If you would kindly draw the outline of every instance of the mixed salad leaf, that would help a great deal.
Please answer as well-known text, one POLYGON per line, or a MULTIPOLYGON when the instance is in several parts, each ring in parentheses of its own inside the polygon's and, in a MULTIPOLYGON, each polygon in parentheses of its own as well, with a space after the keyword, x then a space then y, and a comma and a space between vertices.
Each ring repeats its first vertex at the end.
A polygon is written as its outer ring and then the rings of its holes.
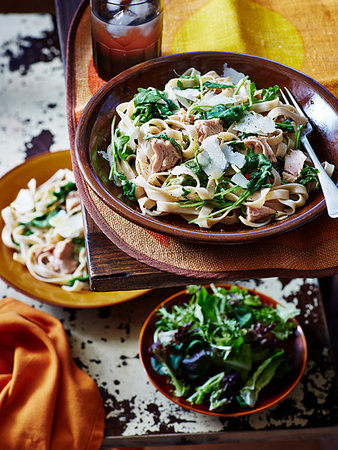
POLYGON ((228 288, 212 285, 208 288, 199 286, 188 286, 187 291, 191 296, 190 300, 180 306, 176 304, 170 309, 161 306, 157 312, 158 318, 154 335, 154 341, 149 350, 152 367, 158 373, 166 377, 171 384, 174 396, 183 397, 191 404, 203 404, 213 411, 225 411, 230 408, 249 408, 255 405, 262 389, 281 374, 285 374, 290 368, 288 357, 283 344, 294 334, 296 326, 292 319, 300 312, 294 305, 282 306, 278 304, 275 308, 271 305, 263 302, 260 296, 250 292, 246 289, 235 286, 228 288))

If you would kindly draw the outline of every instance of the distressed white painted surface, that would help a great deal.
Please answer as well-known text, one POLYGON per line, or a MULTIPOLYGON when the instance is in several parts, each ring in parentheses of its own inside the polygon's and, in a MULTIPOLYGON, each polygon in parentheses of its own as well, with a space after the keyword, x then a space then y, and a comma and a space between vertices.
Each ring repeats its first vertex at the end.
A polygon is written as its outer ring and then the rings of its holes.
POLYGON ((53 45, 53 41, 43 43, 44 38, 48 39, 48 33, 53 32, 54 28, 51 16, 47 14, 2 14, 0 18, 0 75, 1 79, 0 88, 0 175, 24 161, 26 153, 32 146, 32 139, 40 135, 45 130, 51 133, 50 137, 53 141, 50 147, 51 151, 70 148, 67 129, 65 83, 63 65, 59 56, 59 52, 53 45), (29 62, 29 53, 33 39, 37 48, 41 43, 40 57, 51 60, 48 62, 41 61, 33 63, 29 62), (17 68, 9 68, 12 62, 17 68))
MULTIPOLYGON (((165 291, 156 292, 157 298, 152 298, 151 294, 111 308, 88 310, 71 310, 43 304, 24 296, 0 281, 0 295, 14 297, 55 316, 61 320, 68 334, 73 357, 82 369, 95 379, 102 392, 107 413, 107 432, 128 437, 162 433, 206 433, 241 430, 255 430, 329 425, 332 418, 332 405, 330 398, 334 377, 328 347, 321 348, 321 361, 309 360, 306 375, 302 381, 288 397, 286 410, 282 402, 267 410, 248 417, 226 420, 187 411, 172 403, 155 390, 146 377, 138 357, 138 337, 143 322, 153 306, 165 298, 165 291)), ((0 15, 0 175, 24 161, 27 156, 39 150, 39 144, 45 137, 51 151, 68 148, 68 138, 65 105, 65 88, 63 66, 49 34, 56 35, 50 15, 24 14, 20 15, 0 15), (37 45, 41 41, 40 61, 28 62, 29 45, 37 45), (46 35, 50 42, 43 45, 46 35)), ((239 285, 254 288, 279 301, 291 301, 296 303, 299 291, 305 287, 309 299, 304 308, 305 321, 317 322, 320 314, 317 281, 312 279, 295 279, 283 284, 278 278, 243 281, 239 285)))

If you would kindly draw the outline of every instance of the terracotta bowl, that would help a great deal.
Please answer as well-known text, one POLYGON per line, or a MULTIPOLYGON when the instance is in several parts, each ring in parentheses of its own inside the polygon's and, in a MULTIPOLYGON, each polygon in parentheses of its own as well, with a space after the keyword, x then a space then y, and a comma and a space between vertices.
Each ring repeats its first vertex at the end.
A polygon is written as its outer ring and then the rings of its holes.
POLYGON ((226 244, 243 243, 283 233, 300 226, 313 219, 325 210, 325 202, 320 191, 312 193, 306 204, 287 220, 277 223, 272 223, 257 229, 250 229, 241 224, 226 227, 219 224, 210 229, 200 229, 196 224, 189 224, 179 216, 171 215, 155 218, 142 215, 136 205, 123 201, 120 189, 107 179, 109 170, 107 162, 97 154, 97 150, 105 150, 110 142, 110 126, 117 104, 131 100, 139 87, 147 88, 151 86, 163 89, 165 84, 174 74, 175 69, 179 74, 191 67, 195 67, 203 73, 213 69, 222 74, 224 64, 250 76, 258 88, 276 85, 289 88, 306 112, 314 127, 311 142, 321 161, 326 160, 338 166, 338 102, 329 92, 314 80, 303 74, 281 64, 255 56, 223 52, 194 52, 167 56, 142 63, 127 70, 112 79, 95 94, 86 107, 80 119, 76 136, 76 155, 80 169, 87 183, 109 208, 132 222, 155 232, 198 243, 226 244))
MULTIPOLYGON (((253 408, 244 409, 239 406, 227 412, 220 412, 210 411, 206 405, 192 405, 183 398, 175 397, 172 392, 172 385, 168 383, 166 377, 159 375, 152 367, 150 359, 149 347, 153 344, 153 337, 155 329, 155 324, 158 319, 156 314, 158 309, 163 306, 170 311, 174 305, 181 305, 190 300, 191 296, 185 290, 177 293, 171 296, 162 302, 150 313, 143 326, 140 334, 139 343, 139 349, 141 361, 145 371, 151 382, 157 390, 170 400, 184 408, 200 413, 222 417, 233 417, 247 415, 263 410, 275 404, 284 398, 293 390, 300 380, 304 372, 307 359, 307 343, 302 329, 296 320, 292 319, 296 325, 296 330, 294 335, 288 339, 285 347, 285 351, 289 358, 291 370, 286 376, 275 381, 273 379, 259 394, 257 402, 253 408)), ((249 293, 260 296, 262 302, 266 304, 275 305, 279 302, 265 295, 254 290, 248 289, 249 293)), ((218 285, 215 286, 222 286, 229 289, 231 285, 218 285)))
MULTIPOLYGON (((103 307, 125 302, 142 295, 149 290, 118 291, 112 292, 95 292, 88 290, 84 290, 77 292, 63 290, 60 286, 39 280, 32 276, 26 267, 13 259, 13 250, 6 246, 0 238, 0 277, 6 283, 25 295, 41 302, 63 307, 74 308, 92 308, 103 307)), ((11 203, 17 196, 20 189, 27 188, 27 184, 31 178, 35 178, 38 186, 48 180, 57 170, 66 168, 72 169, 71 159, 69 150, 66 151, 48 152, 35 155, 5 174, 0 179, 0 211, 11 203)), ((0 235, 5 224, 0 214, 0 235)))

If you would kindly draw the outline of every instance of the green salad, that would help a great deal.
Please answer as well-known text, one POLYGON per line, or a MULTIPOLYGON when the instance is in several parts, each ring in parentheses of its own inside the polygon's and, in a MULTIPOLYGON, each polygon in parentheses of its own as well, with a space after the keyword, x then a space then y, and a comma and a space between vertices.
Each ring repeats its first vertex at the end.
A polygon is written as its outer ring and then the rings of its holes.
POLYGON ((274 379, 284 376, 290 369, 290 363, 284 345, 287 339, 294 334, 296 328, 295 321, 289 320, 301 312, 291 303, 286 306, 265 304, 259 295, 254 295, 246 289, 233 286, 228 289, 211 285, 209 289, 199 286, 187 286, 187 292, 192 295, 189 301, 181 305, 174 305, 171 310, 162 307, 157 310, 158 319, 154 336, 154 342, 149 349, 152 368, 158 373, 166 377, 172 386, 174 396, 183 397, 192 405, 206 404, 210 411, 225 411, 235 408, 253 408, 257 401, 260 391, 274 379))

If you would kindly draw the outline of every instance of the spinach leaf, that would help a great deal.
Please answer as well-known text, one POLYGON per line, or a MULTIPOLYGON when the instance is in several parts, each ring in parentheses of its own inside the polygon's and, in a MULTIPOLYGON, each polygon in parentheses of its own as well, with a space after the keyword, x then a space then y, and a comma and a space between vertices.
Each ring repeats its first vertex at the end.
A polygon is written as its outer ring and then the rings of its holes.
POLYGON ((243 118, 245 110, 244 106, 235 106, 229 107, 225 105, 217 105, 205 113, 205 118, 208 119, 221 118, 224 122, 227 127, 231 126, 235 122, 239 122, 243 118))
POLYGON ((135 107, 135 110, 131 117, 136 120, 136 124, 141 124, 146 122, 153 118, 165 118, 173 114, 178 108, 176 104, 171 100, 167 98, 167 94, 155 88, 150 88, 146 89, 140 88, 138 90, 138 94, 135 95, 133 99, 135 107))
POLYGON ((210 89, 220 89, 233 88, 237 88, 235 87, 237 86, 232 83, 219 83, 207 81, 203 83, 203 88, 210 89))
POLYGON ((262 91, 260 100, 255 97, 256 87, 254 82, 250 82, 250 84, 248 94, 249 100, 247 104, 246 103, 246 108, 249 109, 255 104, 263 103, 264 102, 273 100, 279 97, 278 91, 280 87, 276 85, 267 89, 263 88, 262 91))
POLYGON ((78 245, 82 247, 86 246, 85 245, 85 240, 84 238, 76 237, 74 238, 72 238, 72 242, 74 245, 78 245))
POLYGON ((124 174, 119 173, 119 179, 120 179, 123 191, 123 195, 127 197, 130 200, 135 202, 138 200, 137 199, 135 195, 135 184, 130 181, 128 181, 124 174))
POLYGON ((310 182, 314 181, 315 183, 314 189, 320 188, 319 187, 319 182, 317 174, 318 174, 319 170, 309 165, 305 165, 301 171, 299 177, 297 181, 301 184, 305 185, 310 182))
POLYGON ((87 283, 89 280, 89 276, 83 276, 85 277, 80 276, 78 277, 76 277, 68 281, 67 286, 73 286, 76 281, 79 281, 87 283))
POLYGON ((300 140, 301 134, 303 127, 303 125, 299 125, 297 128, 296 133, 294 147, 295 151, 296 149, 300 150, 301 148, 301 144, 300 140))
POLYGON ((258 103, 262 103, 267 102, 271 100, 273 100, 279 97, 278 90, 279 92, 279 86, 276 85, 267 89, 262 89, 261 98, 259 99, 255 97, 256 87, 255 83, 252 80, 250 83, 248 95, 249 99, 248 103, 246 104, 246 108, 249 109, 254 105, 258 103))
POLYGON ((125 160, 132 154, 135 152, 131 149, 131 148, 126 145, 129 141, 130 137, 126 135, 122 135, 121 131, 117 128, 112 138, 114 141, 115 149, 117 154, 120 159, 125 160))
POLYGON ((23 225, 27 227, 33 226, 39 228, 44 228, 52 226, 50 225, 49 220, 57 214, 60 210, 60 208, 57 208, 52 211, 51 212, 40 215, 27 222, 20 222, 19 225, 23 225))
POLYGON ((61 202, 62 201, 65 199, 69 192, 77 190, 76 184, 73 182, 68 182, 68 183, 60 187, 60 191, 58 192, 53 192, 53 196, 56 197, 57 200, 61 202))
POLYGON ((190 169, 193 173, 195 173, 198 178, 200 182, 201 187, 206 187, 208 182, 208 176, 204 171, 199 163, 197 159, 197 157, 193 158, 193 159, 186 161, 183 165, 190 169))
POLYGON ((244 174, 249 176, 249 182, 247 186, 247 192, 251 195, 262 187, 266 182, 267 177, 271 175, 272 163, 268 159, 263 153, 259 153, 255 154, 252 149, 248 149, 246 156, 246 161, 241 171, 244 174))
POLYGON ((118 166, 117 166, 119 159, 119 149, 121 153, 121 141, 120 137, 116 142, 115 135, 117 134, 115 131, 115 126, 116 116, 114 116, 112 123, 112 129, 111 133, 112 139, 110 150, 110 155, 111 167, 109 175, 109 180, 114 182, 118 186, 122 186, 123 190, 123 194, 132 201, 137 201, 135 194, 135 187, 134 183, 130 182, 122 172, 118 170, 118 166))
POLYGON ((281 123, 276 122, 275 125, 277 126, 275 127, 284 131, 285 131, 293 133, 295 132, 295 130, 294 126, 289 119, 288 119, 281 123))
POLYGON ((270 87, 267 89, 263 88, 262 90, 261 99, 257 101, 257 103, 261 103, 267 101, 273 100, 279 97, 278 91, 280 86, 276 85, 272 87, 270 87))

